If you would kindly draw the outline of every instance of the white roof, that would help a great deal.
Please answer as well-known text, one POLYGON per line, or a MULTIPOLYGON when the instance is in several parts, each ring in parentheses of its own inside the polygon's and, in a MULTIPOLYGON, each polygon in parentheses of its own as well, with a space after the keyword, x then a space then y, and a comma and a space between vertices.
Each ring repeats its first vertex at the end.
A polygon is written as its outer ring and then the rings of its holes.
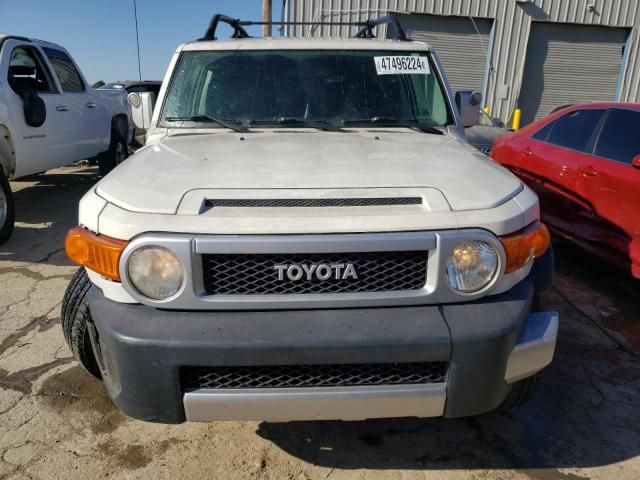
POLYGON ((19 41, 26 42, 38 45, 42 47, 47 47, 56 49, 61 50, 66 52, 66 49, 59 45, 54 43, 34 38, 27 37, 23 36, 9 35, 0 33, 0 42, 6 39, 11 40, 9 39, 14 39, 19 41))
POLYGON ((410 51, 430 51, 429 45, 423 42, 415 41, 386 40, 353 38, 347 39, 296 38, 288 37, 271 37, 267 38, 257 37, 256 38, 234 39, 203 41, 196 41, 184 44, 178 47, 177 51, 237 50, 326 50, 387 50, 410 51))

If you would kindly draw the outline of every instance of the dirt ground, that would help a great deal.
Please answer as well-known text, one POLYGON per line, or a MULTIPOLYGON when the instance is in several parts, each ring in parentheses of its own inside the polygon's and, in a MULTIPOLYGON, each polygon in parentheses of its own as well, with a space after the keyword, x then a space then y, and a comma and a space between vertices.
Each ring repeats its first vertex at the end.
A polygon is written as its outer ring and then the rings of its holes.
POLYGON ((554 362, 543 374, 538 393, 529 405, 509 413, 494 413, 461 420, 429 419, 397 419, 360 422, 304 422, 280 424, 253 422, 225 422, 168 426, 140 422, 123 416, 110 402, 101 383, 84 373, 71 357, 60 328, 60 303, 66 286, 75 269, 64 256, 63 239, 67 229, 76 223, 78 200, 96 180, 96 169, 72 167, 13 183, 17 204, 17 226, 13 238, 0 249, 0 478, 195 478, 328 479, 437 478, 572 480, 587 479, 640 479, 640 282, 566 245, 556 245, 557 275, 554 288, 543 296, 544 308, 559 310, 561 322, 558 350, 554 362))

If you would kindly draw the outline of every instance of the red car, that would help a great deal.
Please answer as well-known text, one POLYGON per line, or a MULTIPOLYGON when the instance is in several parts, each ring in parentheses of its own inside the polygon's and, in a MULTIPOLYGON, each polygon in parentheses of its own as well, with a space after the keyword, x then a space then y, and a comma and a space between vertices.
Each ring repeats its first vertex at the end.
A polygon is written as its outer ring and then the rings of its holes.
POLYGON ((562 109, 524 128, 518 132, 500 137, 494 142, 491 157, 516 174, 536 192, 540 198, 543 221, 557 234, 587 250, 631 272, 636 278, 640 278, 640 104, 599 103, 576 105, 562 109))

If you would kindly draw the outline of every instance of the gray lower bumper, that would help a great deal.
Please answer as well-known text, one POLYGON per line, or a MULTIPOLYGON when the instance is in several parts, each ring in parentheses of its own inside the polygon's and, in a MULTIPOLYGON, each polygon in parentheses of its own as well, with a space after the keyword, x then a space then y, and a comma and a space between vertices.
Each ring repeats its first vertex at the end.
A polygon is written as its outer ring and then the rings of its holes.
POLYGON ((530 314, 533 286, 525 280, 508 292, 471 303, 454 305, 365 309, 245 312, 188 312, 164 311, 145 306, 119 304, 106 299, 96 287, 90 292, 90 305, 98 336, 98 357, 107 389, 114 402, 128 415, 145 420, 176 424, 186 420, 257 420, 354 419, 409 416, 437 416, 458 417, 483 413, 500 405, 510 390, 510 382, 536 372, 551 361, 557 328, 557 317, 554 313, 530 314), (230 389, 182 391, 180 371, 183 366, 230 366, 400 363, 405 362, 448 362, 446 382, 420 385, 258 389, 230 389))
MULTIPOLYGON (((227 390, 204 389, 184 394, 185 417, 189 421, 240 420, 285 421, 304 420, 361 420, 371 418, 388 418, 404 416, 427 417, 436 417, 444 415, 447 392, 447 383, 436 383, 424 385, 414 385, 289 389, 249 389, 227 390)), ((554 354, 558 327, 558 316, 556 312, 546 312, 528 315, 519 338, 507 361, 505 380, 509 384, 537 373, 551 362, 554 354)))
POLYGON ((295 389, 274 389, 202 390, 186 393, 183 398, 187 421, 236 420, 290 421, 301 420, 362 420, 370 418, 396 417, 401 416, 429 417, 442 416, 444 412, 446 393, 446 383, 422 385, 377 386, 357 387, 326 387, 295 389))

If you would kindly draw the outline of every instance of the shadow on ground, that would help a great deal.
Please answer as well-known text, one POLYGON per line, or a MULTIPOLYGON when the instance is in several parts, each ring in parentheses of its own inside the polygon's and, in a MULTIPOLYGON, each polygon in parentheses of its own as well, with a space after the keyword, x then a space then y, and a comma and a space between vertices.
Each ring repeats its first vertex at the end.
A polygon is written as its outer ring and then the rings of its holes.
POLYGON ((70 265, 62 251, 64 238, 68 229, 77 224, 78 218, 78 202, 98 179, 97 167, 83 167, 67 167, 44 174, 36 175, 11 182, 15 202, 16 216, 16 226, 13 234, 9 241, 0 247, 0 260, 37 263, 45 263, 53 265, 70 265))
POLYGON ((256 433, 292 455, 317 465, 347 469, 525 469, 534 478, 583 478, 572 474, 562 474, 554 469, 604 466, 640 455, 640 349, 628 332, 636 332, 640 323, 640 299, 637 294, 640 282, 567 245, 557 245, 557 274, 553 289, 543 295, 543 307, 560 311, 561 321, 559 343, 554 361, 541 377, 538 391, 530 404, 507 413, 497 412, 464 419, 394 419, 357 422, 300 422, 285 424, 261 423, 256 433))

